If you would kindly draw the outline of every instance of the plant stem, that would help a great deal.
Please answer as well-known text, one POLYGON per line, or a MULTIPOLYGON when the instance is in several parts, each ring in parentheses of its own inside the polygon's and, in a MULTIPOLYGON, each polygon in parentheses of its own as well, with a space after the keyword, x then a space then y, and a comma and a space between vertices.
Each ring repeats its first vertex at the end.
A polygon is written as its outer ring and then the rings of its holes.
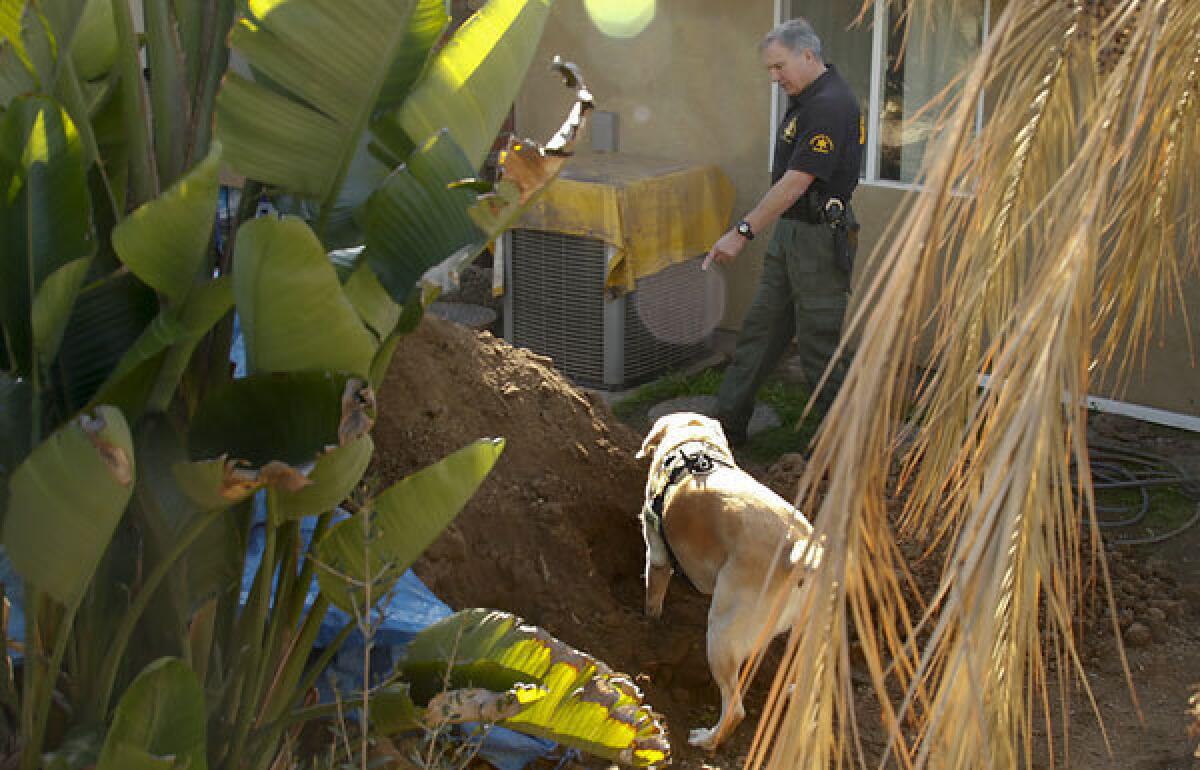
POLYGON ((372 589, 376 576, 370 574, 372 533, 371 516, 364 512, 359 514, 362 524, 364 564, 368 573, 364 588, 364 609, 365 617, 359 619, 359 625, 364 637, 363 645, 362 704, 360 716, 360 770, 367 770, 370 691, 370 656, 373 644, 374 628, 372 621, 372 589))
POLYGON ((21 751, 20 770, 36 770, 38 760, 41 754, 41 729, 35 728, 38 696, 40 687, 37 671, 41 666, 42 655, 40 642, 41 630, 40 617, 41 593, 34 586, 26 593, 27 625, 26 631, 25 662, 23 669, 24 696, 21 701, 20 732, 27 742, 21 751))
POLYGON ((244 624, 239 635, 239 650, 243 656, 243 662, 239 662, 240 676, 246 680, 236 712, 237 716, 231 748, 231 757, 242 758, 246 743, 255 720, 255 705, 259 696, 263 635, 266 628, 271 596, 273 592, 278 538, 278 531, 275 525, 276 493, 268 487, 267 494, 267 512, 264 550, 257 576, 242 619, 244 624))
MULTIPOLYGON (((26 700, 30 704, 23 711, 22 734, 26 743, 21 755, 20 770, 36 770, 42 754, 42 744, 45 734, 52 699, 64 655, 71 637, 71 630, 81 599, 77 597, 64 611, 54 631, 56 635, 53 649, 48 663, 44 663, 41 641, 37 636, 29 637, 35 640, 33 648, 26 651, 26 700), (37 668, 44 668, 39 676, 35 671, 30 682, 31 662, 37 668)), ((34 591, 33 596, 33 632, 40 636, 41 626, 37 619, 43 606, 49 611, 58 606, 47 602, 41 593, 34 591)))
POLYGON ((100 684, 97 714, 106 715, 108 711, 116 678, 125 650, 141 616, 161 583, 184 552, 215 519, 227 509, 216 509, 203 514, 192 522, 145 580, 141 590, 122 619, 100 673, 100 684))
POLYGON ((118 42, 116 65, 120 72, 123 119, 128 133, 131 160, 130 193, 127 197, 126 208, 130 209, 157 196, 158 188, 157 177, 147 123, 148 113, 144 92, 142 73, 139 61, 139 51, 134 30, 129 3, 125 0, 111 0, 114 21, 117 28, 118 42))
POLYGON ((196 92, 192 94, 193 105, 191 130, 187 133, 192 144, 188 149, 187 165, 193 165, 194 159, 206 156, 210 148, 213 119, 213 107, 218 87, 228 66, 229 48, 226 41, 236 13, 236 0, 217 0, 204 11, 207 45, 203 45, 196 92))

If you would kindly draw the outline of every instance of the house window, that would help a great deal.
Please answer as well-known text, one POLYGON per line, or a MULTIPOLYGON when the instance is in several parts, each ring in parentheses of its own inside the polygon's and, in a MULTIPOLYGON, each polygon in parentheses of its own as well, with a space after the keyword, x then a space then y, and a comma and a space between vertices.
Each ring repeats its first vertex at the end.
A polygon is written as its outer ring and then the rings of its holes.
MULTIPOLYGON (((833 2, 826 0, 776 0, 779 20, 803 16, 810 21, 821 38, 826 61, 833 63, 859 98, 867 129, 862 182, 893 186, 911 186, 921 166, 932 129, 945 105, 961 85, 961 75, 980 48, 987 29, 990 0, 973 0, 955 5, 954 18, 923 19, 920 4, 910 7, 908 0, 875 0, 859 21, 862 4, 856 0, 833 2), (905 41, 904 13, 910 13, 908 37, 905 41)), ((785 108, 786 95, 776 89, 779 116, 785 108)), ((778 119, 772 121, 772 132, 776 131, 778 119)))

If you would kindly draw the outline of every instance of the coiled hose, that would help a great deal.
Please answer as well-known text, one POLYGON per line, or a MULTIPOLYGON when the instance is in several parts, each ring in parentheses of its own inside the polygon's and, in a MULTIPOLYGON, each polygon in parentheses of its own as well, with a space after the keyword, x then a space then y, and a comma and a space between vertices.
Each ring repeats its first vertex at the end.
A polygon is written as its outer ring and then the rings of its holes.
POLYGON ((1139 494, 1139 502, 1128 505, 1097 505, 1098 525, 1103 528, 1121 528, 1133 526, 1142 521, 1150 509, 1150 488, 1158 486, 1175 486, 1188 498, 1197 502, 1193 515, 1184 523, 1170 531, 1141 537, 1108 538, 1109 542, 1122 545, 1137 545, 1157 543, 1179 535, 1200 521, 1200 477, 1188 474, 1172 459, 1145 451, 1127 442, 1089 437, 1089 456, 1094 490, 1113 489, 1135 489, 1139 494))

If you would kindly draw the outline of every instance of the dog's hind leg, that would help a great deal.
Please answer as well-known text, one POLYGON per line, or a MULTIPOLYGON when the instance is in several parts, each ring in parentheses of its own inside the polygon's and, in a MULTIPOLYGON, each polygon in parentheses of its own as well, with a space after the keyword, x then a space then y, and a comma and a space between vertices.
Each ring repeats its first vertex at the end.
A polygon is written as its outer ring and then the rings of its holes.
POLYGON ((641 516, 644 540, 646 544, 645 585, 645 615, 654 618, 660 617, 670 579, 673 573, 668 550, 660 529, 658 516, 648 509, 644 509, 641 516))
POLYGON ((690 731, 689 744, 713 752, 744 718, 745 712, 739 687, 740 668, 750 654, 760 628, 761 607, 755 601, 748 601, 738 586, 742 585, 743 578, 734 574, 735 570, 726 568, 719 576, 710 607, 707 636, 707 652, 710 669, 720 692, 722 705, 719 720, 712 728, 698 728, 690 731))

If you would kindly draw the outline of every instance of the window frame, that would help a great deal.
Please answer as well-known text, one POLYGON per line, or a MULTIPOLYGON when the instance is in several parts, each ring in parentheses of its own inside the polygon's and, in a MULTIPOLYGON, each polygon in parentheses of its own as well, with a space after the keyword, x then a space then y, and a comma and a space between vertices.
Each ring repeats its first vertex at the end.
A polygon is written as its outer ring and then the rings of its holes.
MULTIPOLYGON (((887 53, 886 24, 875 23, 879 19, 888 17, 888 0, 874 0, 871 15, 864 23, 871 25, 872 40, 870 88, 866 118, 867 136, 862 174, 859 184, 905 191, 921 190, 925 187, 919 183, 880 178, 879 173, 881 157, 880 137, 885 68, 887 53)), ((770 83, 770 131, 767 153, 768 172, 772 166, 778 126, 786 106, 786 96, 776 84, 770 83)), ((793 0, 774 0, 774 25, 793 17, 793 0)), ((989 36, 992 11, 992 0, 983 0, 983 10, 981 22, 981 46, 989 36)), ((976 131, 981 130, 985 113, 984 101, 981 95, 976 111, 976 131)))

